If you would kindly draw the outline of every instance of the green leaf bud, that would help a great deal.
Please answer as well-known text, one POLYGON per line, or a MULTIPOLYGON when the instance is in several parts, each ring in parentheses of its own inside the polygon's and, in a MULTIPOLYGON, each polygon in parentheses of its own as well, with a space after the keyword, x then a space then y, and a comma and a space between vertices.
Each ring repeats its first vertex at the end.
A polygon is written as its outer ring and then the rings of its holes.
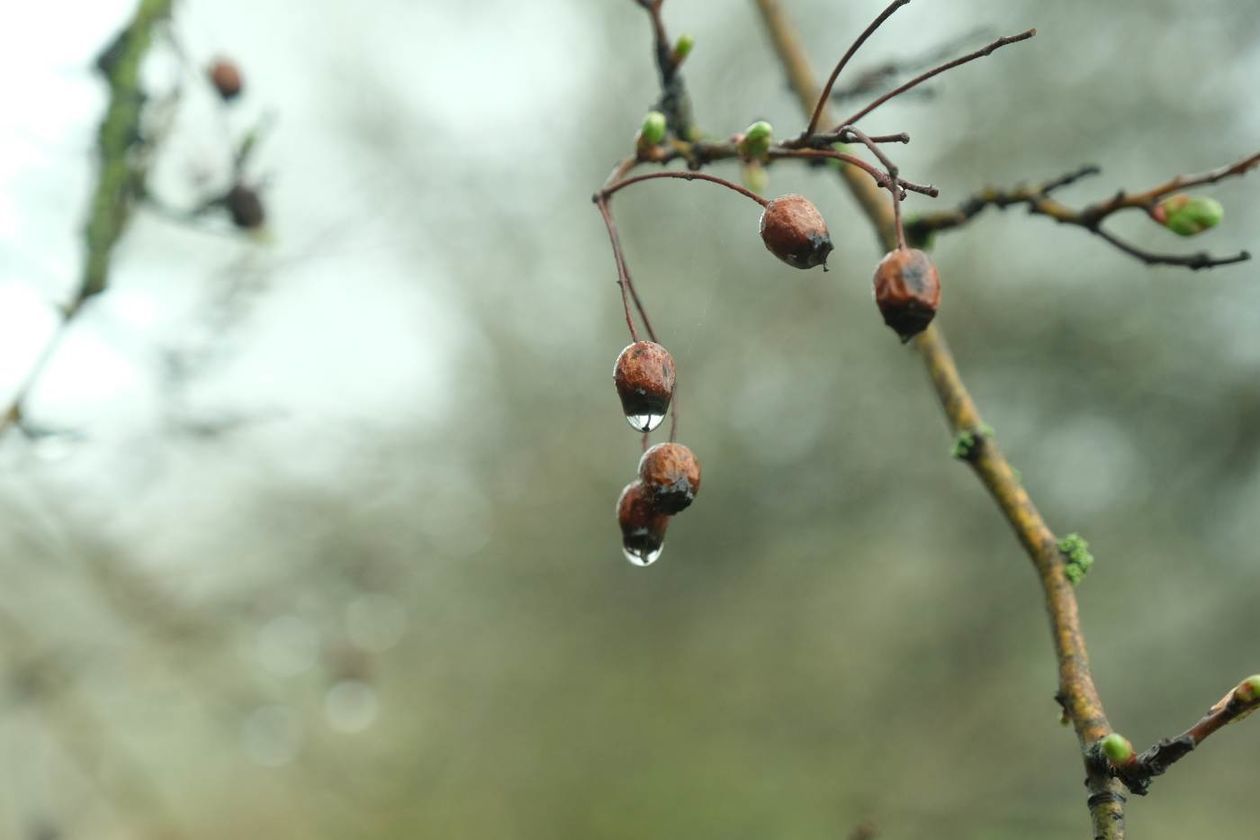
POLYGON ((672 59, 675 66, 679 65, 683 62, 693 49, 695 42, 695 38, 688 34, 682 34, 676 41, 672 55, 672 59))
POLYGON ((666 136, 667 124, 665 115, 658 111, 649 111, 645 117, 640 132, 640 143, 647 146, 654 146, 662 142, 666 136))
POLYGON ((1153 217, 1168 229, 1182 236, 1192 236, 1214 227, 1222 220, 1224 211, 1220 203, 1209 197, 1193 197, 1186 194, 1177 194, 1164 199, 1152 212, 1153 217))
POLYGON ((1101 740, 1101 750, 1113 764, 1122 765, 1132 760, 1135 754, 1132 744, 1124 737, 1118 733, 1113 732, 1101 740))
POLYGON ((1260 702, 1260 675, 1253 675, 1242 682, 1236 691, 1239 700, 1248 704, 1260 702))
POLYGON ((738 147, 740 154, 748 158, 762 158, 767 154, 773 139, 773 128, 767 121, 758 121, 749 126, 745 131, 742 138, 739 142, 738 147))

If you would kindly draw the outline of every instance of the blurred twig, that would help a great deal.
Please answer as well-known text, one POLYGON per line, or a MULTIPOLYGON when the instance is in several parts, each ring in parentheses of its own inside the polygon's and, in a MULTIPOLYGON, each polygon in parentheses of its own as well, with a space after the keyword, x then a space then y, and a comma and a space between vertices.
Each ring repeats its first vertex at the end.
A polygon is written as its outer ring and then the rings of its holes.
POLYGON ((7 653, 9 667, 5 676, 12 702, 32 704, 50 725, 50 729, 92 782, 116 805, 133 815, 143 814, 162 827, 159 836, 172 840, 178 836, 171 816, 149 773, 119 744, 105 737, 106 728, 96 716, 88 699, 79 692, 76 681, 57 654, 46 651, 30 634, 19 620, 6 610, 0 610, 0 645, 7 653))
POLYGON ((97 59, 96 66, 109 85, 109 101, 97 135, 98 169, 84 232, 86 256, 80 284, 72 300, 61 308, 60 321, 0 417, 0 434, 22 423, 24 404, 46 366, 51 360, 69 328, 88 300, 106 289, 113 250, 125 229, 135 199, 142 187, 148 156, 139 153, 143 147, 143 118, 146 102, 140 78, 143 61, 152 41, 154 28, 170 14, 172 0, 140 0, 133 18, 97 59))

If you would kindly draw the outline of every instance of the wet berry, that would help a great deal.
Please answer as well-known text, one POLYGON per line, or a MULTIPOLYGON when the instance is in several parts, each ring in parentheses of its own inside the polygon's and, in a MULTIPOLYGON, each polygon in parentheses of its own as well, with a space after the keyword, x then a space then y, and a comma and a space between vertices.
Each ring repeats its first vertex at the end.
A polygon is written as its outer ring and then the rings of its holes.
POLYGON ((833 248, 825 221, 814 205, 803 196, 792 194, 778 197, 767 204, 760 219, 760 235, 768 250, 784 262, 796 268, 808 269, 822 264, 826 269, 826 261, 833 248))
POLYGON ((919 250, 898 248, 886 254, 879 264, 874 277, 875 298, 885 322, 906 342, 926 328, 935 316, 940 300, 940 282, 938 272, 926 254, 919 250))
POLYGON ((640 480, 647 489, 657 510, 672 515, 684 510, 691 504, 699 490, 701 475, 700 463, 689 448, 681 444, 670 442, 655 445, 645 452, 640 461, 638 471, 640 480))
POLYGON ((617 505, 617 516, 622 535, 623 552, 628 560, 636 565, 645 566, 655 562, 662 550, 665 533, 670 517, 656 508, 649 492, 642 482, 636 481, 624 487, 617 505))
POLYGON ((646 432, 655 429, 660 423, 668 409, 675 384, 675 367, 672 357, 663 346, 650 341, 638 341, 626 347, 618 357, 614 370, 614 382, 627 420, 637 431, 646 432))

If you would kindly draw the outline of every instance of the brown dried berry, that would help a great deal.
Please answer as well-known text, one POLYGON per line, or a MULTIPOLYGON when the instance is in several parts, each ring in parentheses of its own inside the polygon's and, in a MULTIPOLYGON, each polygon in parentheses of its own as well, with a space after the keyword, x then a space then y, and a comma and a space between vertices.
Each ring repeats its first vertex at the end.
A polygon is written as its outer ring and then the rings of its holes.
POLYGON ((223 198, 224 203, 231 217, 233 224, 242 229, 254 230, 261 227, 265 220, 265 211, 260 197, 256 191, 241 184, 235 184, 223 198))
POLYGON ((925 329, 935 316, 940 300, 940 282, 937 270, 925 253, 919 250, 899 248, 887 253, 879 264, 874 277, 875 298, 886 324, 896 332, 904 343, 925 329))
POLYGON ((213 86, 224 101, 230 101, 239 96, 243 88, 243 80, 239 69, 236 64, 226 59, 217 59, 212 63, 207 72, 213 86))
POLYGON ((617 510, 618 521, 622 532, 623 552, 627 560, 636 565, 645 566, 652 564, 659 556, 663 547, 664 536, 670 517, 656 508, 649 492, 642 482, 636 480, 624 488, 618 501, 617 510))
POLYGON ((796 268, 807 269, 820 265, 826 270, 826 261, 833 248, 825 221, 814 205, 803 196, 791 194, 776 198, 766 205, 760 221, 760 234, 768 250, 784 262, 796 268))
POLYGON ((672 357, 663 346, 650 341, 638 341, 626 347, 617 358, 614 370, 614 382, 627 420, 637 431, 646 432, 655 429, 660 423, 668 409, 675 383, 675 367, 672 357))
POLYGON ((638 471, 640 479, 648 490, 657 510, 667 514, 675 514, 687 508, 692 502, 700 487, 701 472, 700 463, 689 448, 681 444, 670 442, 655 445, 645 452, 640 461, 638 471))

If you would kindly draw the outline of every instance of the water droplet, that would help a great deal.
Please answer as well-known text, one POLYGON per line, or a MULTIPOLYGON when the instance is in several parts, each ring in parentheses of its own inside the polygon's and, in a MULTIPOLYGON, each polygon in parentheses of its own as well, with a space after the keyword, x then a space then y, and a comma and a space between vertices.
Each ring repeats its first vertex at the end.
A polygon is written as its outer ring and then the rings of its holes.
POLYGON ((654 549, 650 550, 639 548, 635 548, 623 547, 623 554, 628 561, 637 566, 645 567, 653 564, 660 556, 663 550, 663 545, 659 545, 654 549))
POLYGON ((645 414, 641 415, 626 415, 626 419, 631 427, 640 432, 649 432, 655 430, 661 423, 664 418, 664 414, 645 414))

